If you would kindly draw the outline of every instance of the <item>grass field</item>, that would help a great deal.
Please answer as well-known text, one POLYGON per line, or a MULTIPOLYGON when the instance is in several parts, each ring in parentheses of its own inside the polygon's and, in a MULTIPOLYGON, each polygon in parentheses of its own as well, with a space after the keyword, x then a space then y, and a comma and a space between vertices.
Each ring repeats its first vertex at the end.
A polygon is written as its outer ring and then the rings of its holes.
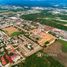
POLYGON ((23 67, 65 67, 63 65, 56 60, 44 53, 43 52, 43 56, 39 57, 35 54, 27 58, 23 67))
POLYGON ((14 32, 10 35, 13 36, 17 36, 21 34, 23 34, 23 32, 14 32))

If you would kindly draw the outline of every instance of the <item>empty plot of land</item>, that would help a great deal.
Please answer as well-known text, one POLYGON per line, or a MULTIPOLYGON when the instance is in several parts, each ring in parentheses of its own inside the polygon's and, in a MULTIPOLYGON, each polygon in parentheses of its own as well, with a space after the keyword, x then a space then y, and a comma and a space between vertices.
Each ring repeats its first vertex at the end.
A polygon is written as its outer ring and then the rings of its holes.
POLYGON ((61 43, 57 41, 50 46, 45 49, 44 48, 44 52, 45 52, 52 56, 56 59, 57 59, 62 63, 66 66, 64 67, 67 67, 67 53, 62 52, 62 43, 61 43))
POLYGON ((12 26, 10 26, 3 29, 8 35, 10 35, 15 32, 16 32, 20 31, 16 28, 12 26))

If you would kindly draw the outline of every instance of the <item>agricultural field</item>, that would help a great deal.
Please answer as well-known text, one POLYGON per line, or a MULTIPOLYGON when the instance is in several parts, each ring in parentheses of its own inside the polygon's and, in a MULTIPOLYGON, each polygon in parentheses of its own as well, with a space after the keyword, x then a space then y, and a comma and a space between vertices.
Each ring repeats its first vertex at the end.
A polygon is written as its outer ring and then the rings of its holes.
POLYGON ((49 55, 53 56, 51 57, 57 59, 58 61, 64 65, 64 67, 67 67, 67 51, 66 53, 67 49, 67 45, 66 47, 67 43, 67 42, 66 42, 62 40, 58 40, 55 42, 49 47, 43 50, 43 51, 49 55))
POLYGON ((37 53, 32 55, 25 60, 24 64, 22 63, 23 64, 19 65, 18 66, 22 67, 20 66, 26 67, 64 67, 61 63, 54 59, 52 57, 45 53, 41 51, 37 52, 37 53))
MULTIPOLYGON (((19 16, 22 18, 26 20, 32 20, 30 21, 41 22, 39 23, 43 24, 54 27, 59 29, 66 30, 67 32, 67 15, 65 15, 65 12, 62 12, 58 14, 54 14, 49 10, 45 10, 41 11, 41 13, 31 14, 19 16)), ((66 12, 66 14, 67 14, 67 13, 66 12)))
POLYGON ((67 42, 62 40, 58 40, 62 45, 62 50, 63 52, 67 52, 67 42))

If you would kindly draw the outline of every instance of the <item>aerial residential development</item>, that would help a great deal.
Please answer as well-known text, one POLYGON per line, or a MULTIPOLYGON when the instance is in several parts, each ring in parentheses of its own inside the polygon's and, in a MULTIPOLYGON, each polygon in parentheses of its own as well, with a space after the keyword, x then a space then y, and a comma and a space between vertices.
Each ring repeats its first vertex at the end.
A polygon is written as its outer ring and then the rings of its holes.
MULTIPOLYGON (((29 6, 14 5, 10 5, 8 4, 6 5, 0 5, 0 67, 67 67, 67 8, 64 7, 62 8, 56 5, 51 6, 47 7, 34 6, 33 5, 31 6, 27 5, 29 6)), ((42 2, 38 0, 37 2, 42 5, 42 2)), ((11 1, 10 1, 10 2, 14 3, 11 1)), ((18 0, 17 2, 19 2, 18 0)), ((24 2, 26 2, 25 0, 24 2)), ((34 0, 33 1, 34 3, 34 0)))
POLYGON ((1 29, 0 32, 0 45, 1 43, 0 47, 0 51, 1 61, 2 65, 6 67, 6 65, 13 65, 25 60, 26 58, 26 57, 30 56, 35 53, 41 50, 45 47, 47 47, 53 43, 54 43, 57 38, 54 36, 48 33, 44 30, 45 29, 40 27, 41 24, 37 24, 37 26, 33 25, 34 24, 28 23, 31 21, 26 21, 19 18, 15 17, 13 17, 13 20, 10 16, 10 18, 5 19, 1 20, 6 23, 2 24, 2 21, 1 24, 2 25, 0 29, 1 29), (18 25, 16 22, 10 23, 11 19, 12 19, 12 21, 15 21, 19 20, 20 22, 18 25), (7 20, 8 19, 9 22, 5 22, 6 19, 7 20), (25 23, 23 22, 25 21, 25 23), (15 18, 17 19, 14 19, 15 18))

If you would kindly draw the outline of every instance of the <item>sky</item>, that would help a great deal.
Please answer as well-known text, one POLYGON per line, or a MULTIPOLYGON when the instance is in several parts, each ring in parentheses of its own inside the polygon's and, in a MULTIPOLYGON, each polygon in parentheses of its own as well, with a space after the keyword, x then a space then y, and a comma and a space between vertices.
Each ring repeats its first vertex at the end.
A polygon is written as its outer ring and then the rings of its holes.
POLYGON ((49 5, 49 6, 53 4, 64 5, 66 5, 67 7, 67 0, 0 0, 0 5, 5 5, 3 4, 8 5, 13 5, 26 6, 41 6, 39 5, 44 6, 49 5))

